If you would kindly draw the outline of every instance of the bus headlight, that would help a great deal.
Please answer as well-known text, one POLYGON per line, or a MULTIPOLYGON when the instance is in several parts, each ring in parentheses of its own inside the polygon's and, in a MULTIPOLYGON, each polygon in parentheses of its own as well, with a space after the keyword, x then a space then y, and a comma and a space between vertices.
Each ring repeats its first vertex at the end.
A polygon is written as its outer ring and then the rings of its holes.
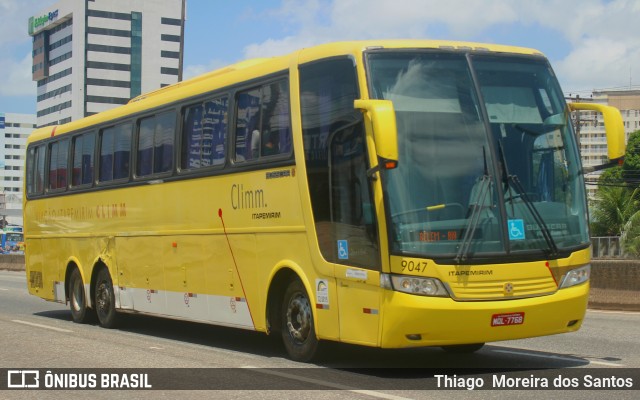
POLYGON ((381 279, 381 286, 386 288, 395 290, 401 292, 412 294, 425 296, 448 297, 449 295, 441 281, 435 278, 428 278, 400 275, 385 275, 383 279, 381 279))
POLYGON ((560 285, 560 288, 566 288, 577 285, 581 284, 589 280, 591 267, 589 264, 582 267, 569 271, 565 276, 560 285))

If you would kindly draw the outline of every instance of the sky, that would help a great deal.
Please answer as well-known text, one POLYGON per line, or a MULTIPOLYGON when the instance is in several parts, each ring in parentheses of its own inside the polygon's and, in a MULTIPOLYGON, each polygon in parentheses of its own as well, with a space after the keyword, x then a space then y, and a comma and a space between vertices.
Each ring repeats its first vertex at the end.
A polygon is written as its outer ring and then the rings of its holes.
MULTIPOLYGON (((249 58, 283 55, 301 48, 328 42, 347 40, 411 38, 456 40, 513 45, 536 48, 548 57, 566 94, 587 96, 595 89, 640 87, 640 0, 311 0, 187 0, 187 19, 185 27, 184 79, 249 58)), ((57 0, 0 0, 0 113, 35 113, 36 84, 31 81, 31 39, 27 33, 27 22, 29 17, 54 4, 57 0)))

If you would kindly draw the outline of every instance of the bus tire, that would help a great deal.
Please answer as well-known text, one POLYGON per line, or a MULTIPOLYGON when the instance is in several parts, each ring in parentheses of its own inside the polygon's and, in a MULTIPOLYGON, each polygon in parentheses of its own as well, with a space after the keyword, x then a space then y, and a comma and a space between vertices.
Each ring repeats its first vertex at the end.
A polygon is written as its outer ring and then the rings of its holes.
POLYGON ((309 298, 304 286, 300 280, 296 279, 289 284, 285 292, 281 309, 282 315, 282 327, 281 332, 284 345, 288 354, 292 360, 302 362, 307 362, 312 360, 316 354, 319 343, 315 333, 315 326, 313 318, 313 312, 309 298))
POLYGON ((68 284, 69 302, 70 309, 73 321, 76 323, 85 323, 88 319, 88 312, 85 289, 81 275, 78 269, 74 268, 70 275, 68 284))
POLYGON ((118 320, 118 315, 115 308, 115 296, 112 282, 108 268, 101 268, 97 276, 95 284, 95 308, 98 321, 101 327, 110 329, 116 327, 118 320))
POLYGON ((479 350, 483 347, 485 343, 476 343, 472 344, 453 345, 445 346, 440 347, 445 351, 449 353, 462 354, 468 354, 473 353, 479 350))

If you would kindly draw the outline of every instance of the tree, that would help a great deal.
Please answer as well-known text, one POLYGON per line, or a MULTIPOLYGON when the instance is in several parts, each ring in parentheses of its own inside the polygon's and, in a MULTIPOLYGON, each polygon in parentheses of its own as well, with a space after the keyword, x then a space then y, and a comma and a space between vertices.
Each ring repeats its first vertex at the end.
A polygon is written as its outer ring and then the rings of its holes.
POLYGON ((633 214, 629 219, 623 228, 623 231, 620 237, 621 246, 627 254, 633 255, 637 257, 640 256, 640 211, 633 214))
POLYGON ((640 182, 640 130, 638 130, 629 134, 629 137, 626 148, 626 152, 623 165, 622 166, 622 177, 627 184, 633 187, 639 186, 640 182))
POLYGON ((599 179, 595 200, 591 205, 592 213, 592 221, 591 226, 592 234, 596 236, 620 236, 622 248, 629 254, 640 256, 640 131, 635 131, 629 137, 624 162, 621 167, 615 167, 604 171, 599 179))
POLYGON ((611 186, 600 184, 595 196, 595 200, 592 204, 592 222, 591 224, 592 234, 596 236, 620 236, 624 233, 625 227, 630 218, 640 210, 640 189, 629 190, 629 188, 621 185, 611 186))

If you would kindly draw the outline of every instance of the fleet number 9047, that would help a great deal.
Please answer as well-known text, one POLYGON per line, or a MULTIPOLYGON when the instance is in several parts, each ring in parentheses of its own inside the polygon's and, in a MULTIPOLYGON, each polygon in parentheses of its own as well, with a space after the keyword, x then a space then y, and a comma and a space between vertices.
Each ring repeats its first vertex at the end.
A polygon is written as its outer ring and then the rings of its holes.
POLYGON ((422 261, 410 260, 402 259, 401 264, 402 272, 425 272, 427 267, 427 263, 426 261, 422 261))

